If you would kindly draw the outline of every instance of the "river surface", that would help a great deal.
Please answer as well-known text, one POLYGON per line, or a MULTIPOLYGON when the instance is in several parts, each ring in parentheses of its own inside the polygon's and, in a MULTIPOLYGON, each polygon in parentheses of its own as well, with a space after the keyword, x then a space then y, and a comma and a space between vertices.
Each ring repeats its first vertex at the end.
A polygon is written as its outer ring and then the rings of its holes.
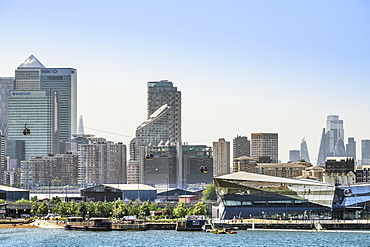
POLYGON ((63 229, 28 229, 0 229, 0 247, 13 246, 21 247, 26 246, 46 246, 50 247, 57 246, 99 246, 103 247, 108 246, 169 246, 173 247, 178 246, 219 246, 223 247, 236 246, 321 246, 370 246, 370 233, 350 232, 307 232, 263 231, 238 231, 238 234, 223 235, 201 232, 178 232, 173 230, 161 231, 157 230, 143 231, 117 231, 103 232, 67 231, 63 229))

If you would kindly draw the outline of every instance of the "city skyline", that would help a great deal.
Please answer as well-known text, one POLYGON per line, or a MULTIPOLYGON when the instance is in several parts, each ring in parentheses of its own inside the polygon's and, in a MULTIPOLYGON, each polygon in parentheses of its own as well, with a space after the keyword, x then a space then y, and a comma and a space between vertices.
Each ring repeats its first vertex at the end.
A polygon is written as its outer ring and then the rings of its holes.
POLYGON ((70 67, 78 69, 78 115, 84 115, 85 133, 101 136, 116 142, 120 141, 128 145, 141 121, 146 118, 146 84, 150 81, 170 80, 182 93, 182 142, 208 145, 222 137, 231 142, 236 136, 262 132, 279 134, 279 159, 287 162, 290 149, 299 149, 300 141, 305 136, 312 164, 317 162, 321 134, 327 115, 339 115, 344 122, 344 141, 353 136, 357 144, 357 157, 361 157, 361 140, 370 138, 368 131, 370 116, 365 115, 369 101, 367 94, 370 75, 367 68, 370 62, 369 8, 370 3, 361 1, 347 2, 332 1, 299 3, 292 1, 267 2, 237 1, 232 4, 221 1, 212 1, 174 3, 162 1, 133 3, 129 2, 72 2, 66 1, 61 4, 42 1, 35 3, 24 1, 8 2, 0 0, 0 25, 4 39, 0 43, 5 49, 1 52, 0 77, 14 77, 14 71, 23 60, 32 54, 49 67, 70 67), (110 14, 104 18, 96 18, 105 12, 110 14), (25 24, 32 18, 32 28, 25 24))

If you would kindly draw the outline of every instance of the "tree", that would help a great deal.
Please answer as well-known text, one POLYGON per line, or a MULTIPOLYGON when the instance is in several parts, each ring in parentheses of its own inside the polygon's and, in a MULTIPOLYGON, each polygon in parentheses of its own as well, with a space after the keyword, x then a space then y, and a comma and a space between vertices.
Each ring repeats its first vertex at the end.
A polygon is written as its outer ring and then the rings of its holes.
POLYGON ((150 214, 150 206, 151 202, 149 200, 141 204, 140 208, 139 206, 140 214, 140 215, 145 216, 149 216, 150 214))
POLYGON ((46 201, 43 201, 38 208, 37 213, 40 214, 47 214, 49 210, 48 203, 47 205, 46 201))
POLYGON ((207 205, 203 202, 198 202, 194 207, 192 213, 194 215, 207 215, 207 205))
POLYGON ((202 193, 203 195, 202 200, 205 201, 213 201, 217 200, 217 196, 215 186, 212 182, 211 184, 206 187, 206 188, 202 193))
POLYGON ((34 201, 33 203, 32 201, 31 211, 29 211, 33 214, 38 214, 38 210, 39 204, 38 206, 38 201, 34 201))
POLYGON ((165 215, 170 218, 172 218, 173 214, 173 210, 175 210, 169 205, 171 204, 167 203, 165 208, 163 210, 163 215, 165 215))
POLYGON ((31 196, 31 201, 34 202, 38 200, 37 196, 33 196, 32 198, 31 196))
POLYGON ((187 204, 184 202, 179 202, 175 208, 174 207, 173 213, 175 217, 179 218, 183 218, 187 215, 188 211, 187 204))
MULTIPOLYGON (((50 200, 50 203, 52 203, 56 204, 62 201, 60 197, 56 196, 54 198, 53 196, 50 200)), ((37 197, 36 198, 37 200, 37 197)))

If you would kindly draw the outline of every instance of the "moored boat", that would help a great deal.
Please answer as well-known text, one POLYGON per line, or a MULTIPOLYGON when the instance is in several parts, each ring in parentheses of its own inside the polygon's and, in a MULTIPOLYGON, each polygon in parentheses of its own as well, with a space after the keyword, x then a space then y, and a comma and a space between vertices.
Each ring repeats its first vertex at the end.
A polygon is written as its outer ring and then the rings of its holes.
POLYGON ((81 217, 69 217, 65 227, 66 230, 76 230, 97 231, 108 231, 112 230, 112 225, 111 221, 107 218, 91 218, 87 220, 85 220, 81 217))

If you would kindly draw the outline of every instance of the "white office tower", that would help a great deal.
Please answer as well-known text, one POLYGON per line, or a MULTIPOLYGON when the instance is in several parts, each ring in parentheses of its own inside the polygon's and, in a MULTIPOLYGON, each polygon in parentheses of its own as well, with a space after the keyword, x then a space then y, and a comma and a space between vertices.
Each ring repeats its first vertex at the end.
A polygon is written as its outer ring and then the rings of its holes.
POLYGON ((37 90, 20 90, 16 91, 10 91, 8 113, 8 141, 18 141, 23 140, 25 143, 25 158, 38 157, 44 156, 50 154, 55 154, 59 152, 59 137, 58 124, 59 117, 58 92, 47 90, 43 91, 37 90), (23 131, 25 128, 25 124, 30 131, 30 135, 24 135, 23 131))
POLYGON ((77 134, 77 73, 76 69, 70 68, 47 68, 32 55, 18 67, 15 72, 15 90, 51 90, 59 92, 59 107, 60 141, 67 141, 71 140, 73 134, 77 134))
POLYGON ((168 120, 169 124, 169 142, 174 145, 176 142, 181 141, 181 92, 177 90, 177 87, 174 87, 172 82, 165 80, 160 81, 154 81, 148 82, 148 95, 147 116, 149 117, 161 107, 166 104, 170 107, 169 112, 168 120))
POLYGON ((8 108, 9 92, 10 90, 14 90, 14 86, 15 78, 13 77, 0 77, 0 128, 0 132, 1 130, 6 140, 7 135, 8 115, 8 108))

